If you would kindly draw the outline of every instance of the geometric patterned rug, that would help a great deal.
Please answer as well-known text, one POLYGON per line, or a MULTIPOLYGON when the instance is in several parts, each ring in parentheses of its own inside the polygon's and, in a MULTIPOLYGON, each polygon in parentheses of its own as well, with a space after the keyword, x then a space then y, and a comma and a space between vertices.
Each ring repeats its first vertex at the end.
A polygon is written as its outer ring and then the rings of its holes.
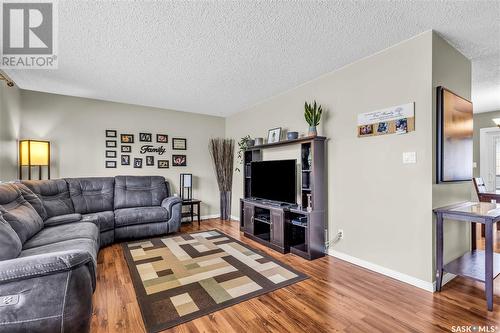
POLYGON ((249 299, 306 279, 306 275, 296 271, 275 259, 259 251, 248 246, 217 230, 212 230, 132 242, 123 244, 124 253, 132 278, 145 326, 148 332, 157 332, 249 299))

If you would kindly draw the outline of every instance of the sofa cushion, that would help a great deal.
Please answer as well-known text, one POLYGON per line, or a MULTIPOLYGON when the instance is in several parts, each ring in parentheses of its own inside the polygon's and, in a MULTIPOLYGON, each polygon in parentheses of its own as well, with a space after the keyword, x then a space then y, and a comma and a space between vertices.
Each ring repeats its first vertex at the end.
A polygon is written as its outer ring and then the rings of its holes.
POLYGON ((29 202, 37 212, 42 218, 44 220, 46 220, 48 215, 43 203, 39 197, 34 193, 25 185, 21 183, 15 183, 14 185, 19 189, 25 200, 29 202))
POLYGON ((115 216, 113 211, 106 211, 104 212, 103 212, 87 214, 82 215, 83 220, 84 219, 93 219, 97 220, 96 223, 98 225, 101 232, 110 230, 114 229, 115 219, 114 215, 115 216))
POLYGON ((65 180, 61 179, 56 180, 39 180, 21 181, 25 185, 40 198, 47 212, 47 218, 60 215, 64 215, 74 213, 73 205, 69 193, 68 186, 65 180))
POLYGON ((141 224, 156 222, 166 222, 169 218, 169 214, 167 210, 162 207, 139 207, 137 208, 127 208, 115 210, 115 225, 118 229, 118 227, 141 224))
POLYGON ((77 222, 81 221, 82 217, 82 215, 78 213, 73 213, 75 214, 69 214, 56 216, 49 218, 43 222, 45 227, 50 227, 64 224, 77 222))
POLYGON ((42 219, 34 208, 25 200, 20 191, 14 184, 0 184, 0 212, 5 220, 7 221, 17 234, 21 242, 24 243, 43 228, 43 223, 42 219))
POLYGON ((98 177, 94 178, 76 178, 66 179, 69 187, 70 195, 75 211, 75 212, 85 214, 113 210, 114 198, 114 178, 110 177, 98 177))
POLYGON ((115 179, 115 188, 114 209, 155 206, 160 206, 162 201, 167 195, 167 188, 164 177, 158 176, 117 176, 115 179))
POLYGON ((93 240, 98 243, 99 231, 95 224, 87 222, 82 222, 80 223, 74 223, 45 228, 26 242, 23 246, 23 250, 69 240, 83 238, 93 240))
POLYGON ((4 260, 13 259, 19 256, 20 252, 21 252, 22 246, 21 242, 17 234, 7 221, 6 222, 0 213, 0 260, 4 260))
POLYGON ((79 238, 77 239, 73 239, 40 246, 22 250, 19 257, 26 257, 41 254, 43 254, 64 251, 70 250, 79 251, 85 251, 89 253, 92 257, 95 264, 97 263, 97 256, 99 248, 99 244, 92 239, 86 238, 79 238))

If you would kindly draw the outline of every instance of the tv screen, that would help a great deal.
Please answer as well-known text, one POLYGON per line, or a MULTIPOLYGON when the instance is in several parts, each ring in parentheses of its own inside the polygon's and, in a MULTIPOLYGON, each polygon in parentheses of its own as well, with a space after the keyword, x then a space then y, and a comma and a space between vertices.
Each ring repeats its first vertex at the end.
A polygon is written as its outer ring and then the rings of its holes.
POLYGON ((252 162, 251 167, 251 195, 253 198, 269 200, 294 204, 296 203, 296 160, 277 160, 273 161, 266 161, 252 162))

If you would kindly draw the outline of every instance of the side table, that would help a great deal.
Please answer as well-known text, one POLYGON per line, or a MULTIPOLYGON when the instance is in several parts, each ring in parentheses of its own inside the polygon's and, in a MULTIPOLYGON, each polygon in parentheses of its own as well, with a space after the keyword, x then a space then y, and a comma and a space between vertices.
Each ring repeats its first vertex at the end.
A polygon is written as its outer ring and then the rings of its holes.
POLYGON ((182 213, 182 217, 190 217, 191 223, 194 221, 194 216, 197 216, 198 223, 199 227, 200 225, 201 220, 200 205, 202 201, 197 199, 185 199, 183 200, 182 201, 182 206, 189 206, 190 208, 189 212, 184 212, 182 213), (194 213, 194 206, 198 207, 196 213, 194 213))

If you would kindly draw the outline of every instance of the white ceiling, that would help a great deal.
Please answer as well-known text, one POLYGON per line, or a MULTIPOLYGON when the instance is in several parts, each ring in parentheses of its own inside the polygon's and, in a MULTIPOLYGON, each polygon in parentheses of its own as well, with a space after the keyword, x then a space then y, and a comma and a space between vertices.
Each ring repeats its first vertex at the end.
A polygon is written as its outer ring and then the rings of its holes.
POLYGON ((7 72, 20 88, 25 89, 222 116, 240 111, 279 93, 402 41, 429 29, 434 29, 471 60, 473 65, 473 100, 476 112, 500 110, 500 1, 334 1, 328 2, 302 1, 78 1, 59 1, 59 70, 12 70, 7 72))

